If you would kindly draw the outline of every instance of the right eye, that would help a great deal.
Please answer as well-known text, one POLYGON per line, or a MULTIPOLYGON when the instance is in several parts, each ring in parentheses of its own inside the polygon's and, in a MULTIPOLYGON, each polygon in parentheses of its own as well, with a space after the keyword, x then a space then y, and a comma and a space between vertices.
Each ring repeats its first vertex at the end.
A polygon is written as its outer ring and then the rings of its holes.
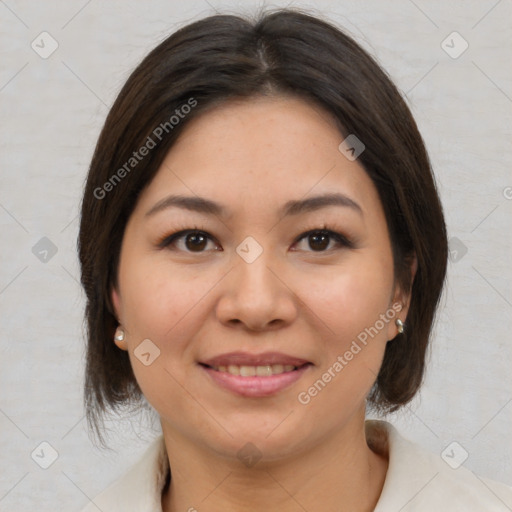
POLYGON ((160 248, 167 248, 174 251, 175 249, 187 252, 198 253, 206 252, 205 247, 207 247, 209 241, 215 242, 213 238, 206 232, 195 229, 188 229, 179 231, 165 237, 158 245, 160 248))

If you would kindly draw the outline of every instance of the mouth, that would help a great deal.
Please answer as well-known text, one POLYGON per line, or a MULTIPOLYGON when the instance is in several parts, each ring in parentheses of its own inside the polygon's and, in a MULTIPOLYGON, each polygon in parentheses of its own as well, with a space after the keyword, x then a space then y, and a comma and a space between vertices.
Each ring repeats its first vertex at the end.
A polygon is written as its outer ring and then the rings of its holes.
POLYGON ((305 360, 277 353, 269 353, 258 355, 252 355, 245 353, 233 353, 215 357, 199 364, 210 378, 213 383, 238 395, 249 397, 264 397, 274 395, 295 383, 313 364, 305 360))
POLYGON ((268 377, 298 370, 299 366, 277 364, 269 365, 248 366, 246 365, 212 366, 208 367, 214 370, 220 372, 243 377, 252 377, 256 376, 261 377, 268 377))

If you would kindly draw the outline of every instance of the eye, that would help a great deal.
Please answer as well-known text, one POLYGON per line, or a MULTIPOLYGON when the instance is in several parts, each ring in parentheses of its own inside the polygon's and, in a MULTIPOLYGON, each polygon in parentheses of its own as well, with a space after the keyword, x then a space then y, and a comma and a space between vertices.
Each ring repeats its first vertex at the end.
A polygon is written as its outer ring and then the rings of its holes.
POLYGON ((353 245, 343 234, 327 229, 315 229, 307 232, 300 236, 296 243, 300 242, 303 240, 307 240, 309 247, 315 252, 327 252, 327 248, 329 248, 331 242, 333 241, 340 247, 353 247, 353 245))
POLYGON ((208 245, 208 241, 214 241, 214 239, 206 232, 195 229, 188 229, 186 230, 182 230, 164 238, 158 245, 161 248, 167 247, 171 249, 174 248, 187 252, 196 252, 194 253, 206 252, 205 249, 208 245))
MULTIPOLYGON (((197 228, 181 230, 165 237, 157 245, 161 248, 167 248, 171 250, 177 250, 192 253, 202 253, 207 252, 208 242, 214 243, 214 247, 212 250, 222 250, 219 245, 211 235, 200 229, 197 228)), ((355 245, 341 233, 325 228, 308 231, 304 233, 295 241, 294 246, 303 241, 307 240, 309 248, 314 252, 326 252, 333 249, 346 247, 350 248, 355 245), (334 247, 331 246, 334 242, 334 247)))

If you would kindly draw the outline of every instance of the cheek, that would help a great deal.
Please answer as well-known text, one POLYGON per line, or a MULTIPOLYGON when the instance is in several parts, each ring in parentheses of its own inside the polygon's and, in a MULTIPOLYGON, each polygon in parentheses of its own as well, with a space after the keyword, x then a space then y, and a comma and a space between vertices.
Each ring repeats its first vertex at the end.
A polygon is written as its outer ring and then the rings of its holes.
POLYGON ((334 340, 338 340, 337 348, 342 348, 367 327, 373 326, 380 316, 388 309, 393 286, 392 271, 392 265, 386 258, 380 259, 361 257, 357 254, 344 265, 333 269, 329 272, 322 275, 317 274, 314 278, 303 277, 297 281, 301 283, 300 297, 310 309, 323 322, 330 337, 334 340))
POLYGON ((357 265, 347 265, 345 269, 332 273, 329 279, 315 281, 316 285, 309 289, 305 302, 320 318, 325 328, 317 341, 322 344, 322 358, 313 378, 306 383, 299 398, 301 404, 307 403, 308 411, 312 416, 325 415, 326 410, 330 411, 326 424, 337 425, 358 408, 370 390, 379 372, 387 341, 387 325, 391 320, 381 320, 381 315, 388 311, 392 287, 392 267, 386 260, 365 262, 359 258, 357 265))
POLYGON ((177 382, 182 380, 181 372, 187 359, 187 348, 198 324, 197 316, 201 299, 213 285, 207 275, 198 280, 186 272, 182 272, 172 269, 164 262, 144 257, 140 255, 127 257, 120 267, 120 281, 122 285, 123 311, 131 364, 137 381, 143 393, 150 403, 159 411, 165 410, 169 402, 176 404, 188 403, 182 388, 177 382), (149 364, 141 357, 143 340, 149 340, 152 344, 146 343, 144 352, 150 352, 149 364))
POLYGON ((219 278, 214 272, 203 272, 191 269, 178 269, 161 261, 139 258, 126 261, 125 267, 121 267, 120 278, 122 283, 123 307, 127 330, 134 341, 150 338, 163 350, 176 352, 184 349, 187 333, 191 335, 190 329, 200 324, 201 302, 214 287, 219 278))

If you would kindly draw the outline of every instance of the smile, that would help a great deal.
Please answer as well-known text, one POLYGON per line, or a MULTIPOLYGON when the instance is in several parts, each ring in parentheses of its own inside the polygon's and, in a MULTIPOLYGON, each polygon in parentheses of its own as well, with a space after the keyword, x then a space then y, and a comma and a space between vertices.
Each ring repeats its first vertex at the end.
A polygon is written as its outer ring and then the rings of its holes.
POLYGON ((243 377, 252 377, 256 376, 261 377, 269 377, 273 375, 278 375, 296 370, 299 367, 291 365, 274 364, 272 365, 255 366, 239 365, 217 366, 212 367, 215 371, 243 377))
POLYGON ((275 395, 289 387, 299 380, 309 368, 313 366, 310 362, 300 366, 276 364, 251 366, 252 365, 227 365, 211 366, 200 364, 199 366, 207 375, 214 386, 219 387, 236 395, 244 397, 258 398, 269 397, 275 395))

